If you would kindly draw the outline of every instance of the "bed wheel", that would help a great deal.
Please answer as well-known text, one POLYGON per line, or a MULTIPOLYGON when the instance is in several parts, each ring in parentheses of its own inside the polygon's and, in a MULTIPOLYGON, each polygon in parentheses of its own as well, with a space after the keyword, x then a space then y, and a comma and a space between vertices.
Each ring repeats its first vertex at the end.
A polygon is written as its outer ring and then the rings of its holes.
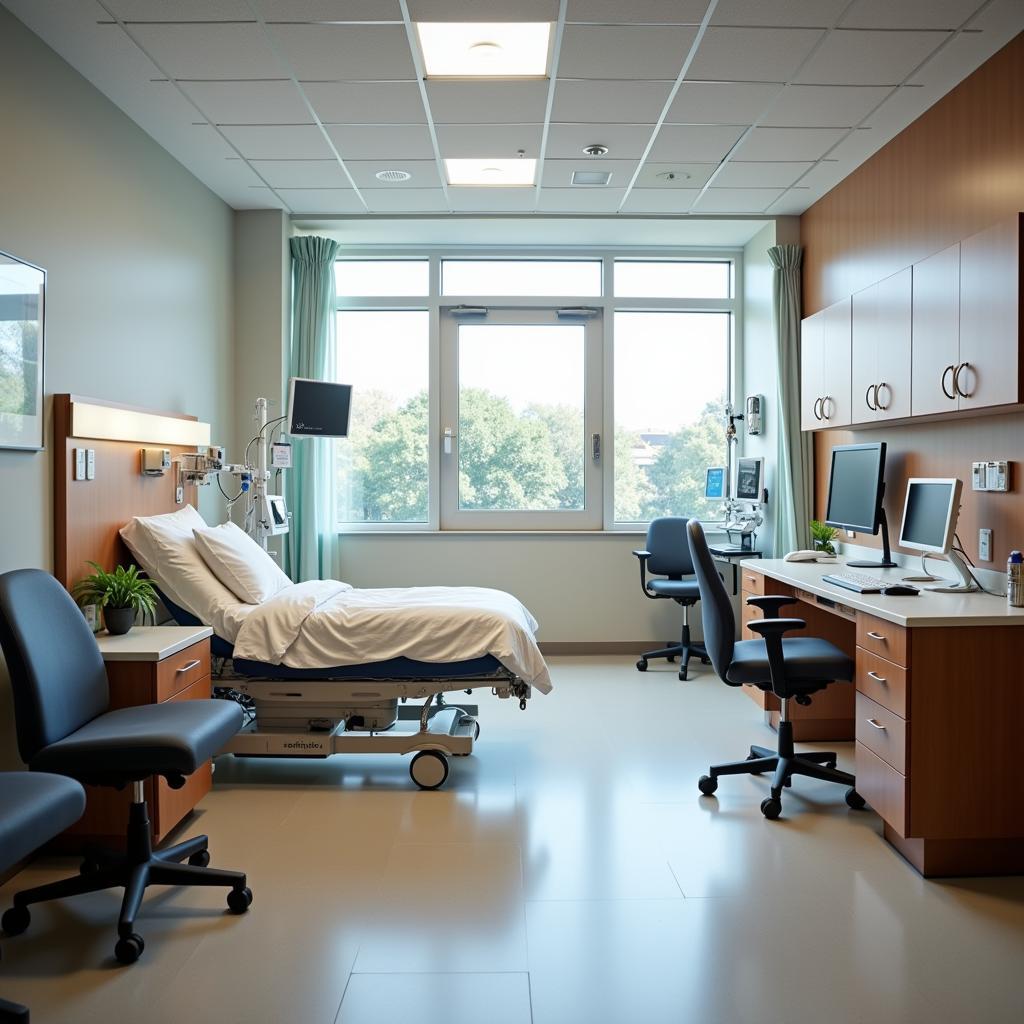
POLYGON ((410 776, 419 788, 425 790, 434 790, 440 788, 447 779, 449 772, 449 764, 447 758, 437 750, 422 750, 414 756, 410 765, 410 776))

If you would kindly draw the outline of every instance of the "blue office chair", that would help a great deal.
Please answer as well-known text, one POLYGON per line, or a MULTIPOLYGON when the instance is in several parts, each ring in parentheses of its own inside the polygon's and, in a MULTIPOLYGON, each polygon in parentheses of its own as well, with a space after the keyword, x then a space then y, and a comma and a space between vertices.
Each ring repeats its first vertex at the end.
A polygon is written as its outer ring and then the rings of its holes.
POLYGON ((716 673, 731 687, 751 684, 780 698, 781 704, 777 750, 752 745, 745 760, 714 765, 697 782, 701 793, 710 796, 718 789, 718 776, 774 772, 770 795, 760 805, 765 818, 778 819, 782 809, 781 796, 794 774, 847 785, 846 802, 853 809, 863 809, 865 802, 855 789, 855 776, 837 769, 835 751, 795 753, 789 701, 794 698, 801 705, 811 704, 811 695, 834 682, 851 682, 855 663, 841 650, 822 638, 783 638, 787 632, 805 628, 805 620, 779 617, 780 608, 798 599, 783 595, 749 597, 746 603, 762 609, 766 618, 748 621, 747 626, 764 639, 735 641, 735 621, 731 600, 717 572, 700 524, 693 520, 687 526, 690 550, 703 604, 704 639, 716 673))
POLYGON ((105 668, 96 640, 75 602, 53 576, 34 568, 0 574, 0 642, 10 675, 19 753, 30 769, 66 776, 87 784, 133 789, 124 852, 89 855, 77 876, 18 893, 0 922, 7 935, 18 935, 29 926, 31 904, 112 888, 124 887, 115 954, 121 963, 132 963, 143 953, 144 942, 133 926, 148 885, 195 885, 227 887, 229 910, 244 914, 253 900, 243 872, 209 868, 208 839, 204 834, 160 850, 153 850, 144 781, 159 775, 175 790, 185 785, 186 777, 217 753, 242 725, 242 710, 231 702, 216 700, 187 700, 109 710, 109 690, 105 668))
POLYGON ((648 670, 648 659, 664 657, 673 663, 680 656, 679 680, 686 680, 691 654, 697 654, 705 665, 710 662, 703 642, 691 641, 688 610, 699 601, 701 596, 697 581, 682 577, 693 577, 694 570, 687 542, 687 517, 661 517, 652 521, 648 528, 645 549, 632 551, 639 561, 641 584, 644 595, 651 599, 672 599, 683 607, 682 642, 642 654, 635 667, 642 672, 648 670), (647 578, 649 572, 665 578, 647 578))

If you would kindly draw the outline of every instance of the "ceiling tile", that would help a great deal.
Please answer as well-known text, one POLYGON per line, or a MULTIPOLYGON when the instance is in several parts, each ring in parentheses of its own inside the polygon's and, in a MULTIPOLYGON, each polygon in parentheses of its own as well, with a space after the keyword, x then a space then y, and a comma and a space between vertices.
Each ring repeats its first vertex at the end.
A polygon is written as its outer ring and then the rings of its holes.
POLYGON ((625 194, 625 188, 595 187, 570 187, 568 188, 545 188, 541 190, 538 208, 541 212, 594 213, 611 213, 616 212, 625 194))
POLYGON ((563 78, 596 79, 676 79, 696 35, 696 30, 690 27, 672 26, 594 26, 568 25, 564 31, 558 66, 558 75, 563 78))
POLYGON ((708 188, 696 202, 693 208, 694 212, 749 213, 759 213, 781 196, 784 190, 779 188, 708 188))
POLYGON ((699 189, 707 182, 713 172, 719 165, 715 163, 667 163, 647 162, 641 170, 634 187, 646 189, 699 189))
POLYGON ((323 123, 414 124, 427 123, 418 85, 413 82, 342 83, 338 82, 303 82, 302 88, 323 123))
POLYGON ((278 193, 288 204, 295 214, 366 213, 366 207, 355 190, 348 188, 338 189, 278 189, 278 193))
POLYGON ((885 86, 810 86, 792 85, 786 87, 767 111, 762 119, 764 126, 789 127, 852 127, 859 123, 890 93, 890 88, 885 86))
POLYGON ((800 186, 821 190, 828 190, 835 186, 845 175, 848 169, 845 164, 831 158, 816 163, 799 182, 800 186))
POLYGON ((786 192, 777 200, 767 207, 765 212, 774 216, 797 215, 801 214, 825 192, 813 189, 797 187, 786 192))
POLYGON ((650 160, 660 162, 718 162, 726 155, 745 130, 747 126, 725 125, 663 125, 649 156, 650 160))
POLYGON ((998 34, 987 31, 962 33, 955 36, 908 79, 909 83, 941 87, 941 94, 947 92, 951 84, 960 81, 987 60, 1002 44, 1001 40, 997 42, 998 34))
POLYGON ((285 202, 281 199, 270 189, 262 186, 219 190, 218 194, 234 209, 239 210, 266 209, 285 209, 285 202))
POLYGON ((841 128, 755 128, 733 154, 733 158, 745 161, 773 161, 777 160, 802 161, 814 161, 821 157, 846 134, 846 130, 841 128))
POLYGON ((403 21, 399 0, 251 0, 255 9, 269 21, 301 22, 306 21, 403 21))
POLYGON ((413 176, 406 182, 383 183, 375 177, 377 172, 389 168, 378 159, 377 161, 346 161, 346 167, 360 190, 367 189, 388 191, 417 190, 424 191, 441 187, 441 181, 436 162, 432 160, 401 160, 390 165, 392 169, 404 170, 413 176))
POLYGON ((642 155, 651 136, 653 126, 629 124, 573 124, 551 123, 549 130, 545 157, 559 159, 580 159, 585 147, 592 144, 604 145, 609 148, 608 159, 626 159, 642 155))
POLYGON ((796 82, 828 84, 867 85, 894 85, 900 83, 948 37, 948 32, 923 32, 845 31, 839 29, 828 37, 796 78, 796 82))
POLYGON ((671 87, 668 81, 597 81, 560 80, 556 84, 552 116, 552 120, 562 122, 589 122, 656 123, 660 117, 671 87))
POLYGON ((547 159, 544 163, 541 182, 545 188, 587 187, 572 185, 572 174, 576 171, 603 172, 612 174, 609 184, 612 187, 626 187, 637 167, 637 160, 611 160, 588 158, 581 154, 579 159, 571 159, 559 160, 547 159))
POLYGON ((449 186, 448 191, 449 201, 453 210, 460 212, 532 212, 535 208, 537 191, 533 188, 496 188, 458 187, 449 186))
POLYGON ((427 127, 416 125, 384 126, 356 125, 334 125, 326 129, 344 160, 375 160, 379 159, 392 160, 432 159, 435 155, 432 141, 427 127))
POLYGON ((700 24, 708 5, 707 0, 634 0, 627 4, 619 0, 568 0, 566 22, 590 22, 606 24, 628 23, 683 24, 700 24))
POLYGON ((285 71, 266 40, 260 26, 253 24, 141 24, 132 27, 131 32, 166 74, 176 78, 224 80, 253 78, 280 79, 285 71))
POLYGON ((267 25, 266 31, 297 78, 301 80, 414 80, 416 76, 404 25, 267 25))
POLYGON ((667 214, 680 214, 689 212, 695 199, 700 193, 700 189, 650 189, 634 188, 626 199, 621 212, 640 214, 646 213, 667 214))
POLYGON ((446 212, 449 208, 444 192, 440 188, 432 189, 420 189, 404 188, 395 190, 378 188, 362 190, 362 195, 370 210, 379 213, 446 212))
POLYGON ((782 83, 713 82, 706 83, 685 82, 680 86, 666 117, 667 123, 724 124, 750 124, 756 121, 782 88, 782 83))
POLYGON ((968 19, 980 5, 980 0, 899 0, 898 4, 890 0, 856 0, 849 12, 845 15, 841 23, 843 28, 907 29, 956 29, 968 19))
POLYGON ((308 161, 292 160, 251 161, 251 166, 267 184, 275 188, 351 188, 350 183, 337 159, 308 161))
POLYGON ((687 74, 690 80, 783 82, 789 80, 822 36, 822 30, 793 28, 788 29, 766 28, 714 27, 708 29, 687 74))
POLYGON ((227 126, 221 129, 224 135, 236 147, 243 157, 256 160, 267 159, 286 159, 305 160, 328 159, 333 155, 319 128, 312 126, 227 126))
POLYGON ((247 81, 243 82, 181 82, 182 90, 191 98, 210 121, 216 124, 310 124, 313 120, 298 90, 290 81, 247 81))
POLYGON ((543 126, 539 124, 525 125, 437 125, 436 130, 439 148, 442 158, 517 157, 522 149, 525 157, 538 158, 543 126))
POLYGON ((850 0, 772 0, 768 3, 763 0, 719 0, 712 18, 712 25, 731 25, 831 28, 850 0))
POLYGON ((554 21, 558 18, 559 0, 517 0, 513 5, 506 0, 472 0, 471 4, 462 0, 407 0, 411 20, 432 22, 453 21, 475 21, 479 22, 498 21, 554 21))
POLYGON ((433 80, 426 83, 427 94, 432 116, 436 123, 538 123, 544 120, 549 83, 545 81, 500 82, 478 81, 449 81, 433 80))
POLYGON ((173 4, 165 0, 105 0, 105 5, 113 15, 127 21, 185 22, 208 21, 251 21, 255 20, 251 9, 245 0, 174 0, 173 4))
POLYGON ((733 188, 752 188, 787 187, 792 185, 813 166, 812 162, 794 162, 786 161, 764 162, 739 162, 731 160, 722 167, 714 180, 714 187, 733 188))

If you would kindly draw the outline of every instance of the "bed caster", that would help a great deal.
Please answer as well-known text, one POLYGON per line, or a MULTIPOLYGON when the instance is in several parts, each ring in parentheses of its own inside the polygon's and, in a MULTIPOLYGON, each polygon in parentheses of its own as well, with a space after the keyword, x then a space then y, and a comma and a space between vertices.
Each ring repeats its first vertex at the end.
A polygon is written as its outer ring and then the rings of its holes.
POLYGON ((718 787, 718 779, 712 776, 704 775, 698 781, 698 787, 702 795, 709 796, 715 793, 718 787))
POLYGON ((775 820, 779 818, 782 808, 781 800, 773 797, 769 797, 762 801, 760 808, 762 813, 767 820, 775 820))
POLYGON ((245 887, 240 889, 232 889, 227 896, 227 904, 231 912, 235 914, 241 914, 247 912, 253 901, 253 895, 250 887, 245 887))
POLYGON ((437 750, 422 750, 415 755, 410 765, 410 776, 419 788, 423 790, 436 790, 445 783, 449 773, 449 764, 447 758, 437 750))
POLYGON ((636 662, 636 666, 637 670, 642 672, 646 672, 648 667, 648 663, 646 658, 641 658, 636 662))
POLYGON ((0 926, 7 936, 12 937, 22 934, 29 927, 31 916, 28 907, 14 906, 5 912, 0 920, 0 926))
POLYGON ((145 945, 143 938, 135 932, 125 937, 121 937, 115 945, 114 954, 118 962, 124 965, 128 965, 136 962, 144 951, 145 945))
POLYGON ((201 850, 191 855, 188 859, 188 864, 194 866, 203 867, 207 867, 210 863, 211 858, 208 850, 201 850))
POLYGON ((845 798, 846 802, 850 808, 860 810, 866 806, 866 800, 853 788, 849 788, 845 794, 845 798))

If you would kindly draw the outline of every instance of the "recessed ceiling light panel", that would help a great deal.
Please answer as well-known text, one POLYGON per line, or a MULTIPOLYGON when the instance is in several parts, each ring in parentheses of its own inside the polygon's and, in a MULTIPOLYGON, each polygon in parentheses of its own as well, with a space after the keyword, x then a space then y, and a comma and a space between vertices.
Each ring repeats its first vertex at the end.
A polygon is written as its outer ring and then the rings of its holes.
POLYGON ((507 78, 526 77, 542 77, 547 76, 551 23, 486 23, 418 22, 416 26, 427 77, 507 78))
POLYGON ((605 186, 609 184, 613 172, 604 171, 574 170, 571 179, 571 184, 577 186, 605 186))
POLYGON ((448 183, 454 186, 515 187, 531 186, 535 184, 536 160, 531 158, 495 159, 481 158, 477 159, 453 158, 445 160, 448 183))

